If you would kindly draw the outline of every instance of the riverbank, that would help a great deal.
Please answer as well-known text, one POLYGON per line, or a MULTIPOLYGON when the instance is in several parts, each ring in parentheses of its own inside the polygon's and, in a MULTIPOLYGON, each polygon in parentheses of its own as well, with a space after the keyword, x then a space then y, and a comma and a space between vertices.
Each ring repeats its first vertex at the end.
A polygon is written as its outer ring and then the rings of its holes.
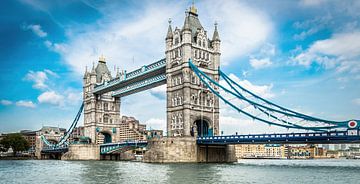
POLYGON ((17 157, 11 156, 7 156, 5 157, 0 157, 0 160, 37 160, 36 157, 17 157))

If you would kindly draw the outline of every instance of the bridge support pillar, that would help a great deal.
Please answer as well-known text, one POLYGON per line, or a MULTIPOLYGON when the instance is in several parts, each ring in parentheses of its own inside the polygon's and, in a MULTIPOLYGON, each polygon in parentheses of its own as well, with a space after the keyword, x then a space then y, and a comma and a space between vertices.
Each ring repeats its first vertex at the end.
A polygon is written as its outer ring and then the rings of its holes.
POLYGON ((159 163, 167 163, 196 162, 202 162, 206 163, 215 162, 221 163, 230 162, 236 162, 235 153, 235 149, 234 145, 197 145, 195 137, 166 137, 158 139, 148 140, 148 149, 144 156, 144 162, 159 163))
POLYGON ((64 154, 61 158, 63 160, 100 160, 100 146, 95 144, 72 144, 70 145, 69 146, 69 151, 64 154))
POLYGON ((192 162, 197 162, 197 147, 195 137, 165 137, 158 139, 153 139, 148 141, 148 151, 145 153, 143 161, 145 162, 158 163, 169 163, 192 162))
POLYGON ((217 163, 232 162, 236 162, 235 152, 235 148, 234 145, 198 145, 198 162, 207 163, 217 163))

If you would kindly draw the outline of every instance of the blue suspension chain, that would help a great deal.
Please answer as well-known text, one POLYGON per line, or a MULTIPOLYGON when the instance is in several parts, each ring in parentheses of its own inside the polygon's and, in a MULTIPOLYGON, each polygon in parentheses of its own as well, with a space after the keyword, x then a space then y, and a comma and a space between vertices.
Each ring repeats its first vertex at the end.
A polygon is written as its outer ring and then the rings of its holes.
MULTIPOLYGON (((267 112, 263 109, 261 107, 255 106, 254 107, 254 108, 259 110, 263 113, 267 115, 276 120, 278 120, 284 123, 292 125, 297 127, 298 128, 303 128, 304 126, 297 125, 297 124, 286 121, 281 118, 278 118, 278 117, 267 112)), ((233 85, 229 82, 229 78, 226 76, 227 77, 223 77, 227 84, 240 96, 244 98, 245 98, 245 96, 241 94, 238 90, 235 89, 233 85)), ((323 131, 323 129, 325 129, 338 128, 342 126, 328 126, 326 127, 312 127, 318 129, 320 130, 318 131, 323 131)), ((254 105, 252 104, 250 103, 250 105, 254 105)))
MULTIPOLYGON (((254 116, 248 113, 243 111, 230 102, 228 101, 212 88, 202 77, 203 76, 204 77, 212 83, 216 85, 221 88, 227 92, 232 94, 232 95, 236 96, 241 99, 242 99, 239 95, 235 94, 222 86, 210 78, 205 74, 201 71, 200 71, 190 60, 189 65, 193 70, 198 77, 205 83, 210 90, 220 98, 227 104, 228 104, 235 109, 244 114, 254 119, 270 124, 287 128, 291 128, 304 129, 318 131, 322 128, 327 129, 328 127, 305 127, 297 125, 296 124, 296 128, 294 125, 290 126, 288 125, 284 125, 268 121, 254 116)), ((337 126, 334 126, 333 127, 329 127, 331 128, 337 128, 337 126)), ((274 111, 278 111, 280 113, 283 111, 274 110, 274 111)), ((265 106, 265 108, 269 108, 267 107, 265 106)), ((260 103, 259 106, 261 106, 260 103)), ((340 126, 338 126, 338 127, 342 127, 340 126)), ((284 113, 287 114, 289 113, 284 113)))

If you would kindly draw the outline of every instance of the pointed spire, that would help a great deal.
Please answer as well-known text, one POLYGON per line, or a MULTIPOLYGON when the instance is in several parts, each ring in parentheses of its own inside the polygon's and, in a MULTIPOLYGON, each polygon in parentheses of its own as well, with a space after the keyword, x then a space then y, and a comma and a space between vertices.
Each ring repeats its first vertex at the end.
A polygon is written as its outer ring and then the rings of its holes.
POLYGON ((101 62, 105 63, 106 61, 105 60, 105 56, 104 58, 103 53, 99 58, 99 62, 101 62))
POLYGON ((117 67, 116 76, 116 78, 120 78, 119 67, 117 67))
POLYGON ((88 70, 86 65, 85 69, 84 78, 86 78, 88 73, 88 70))
POLYGON ((189 13, 196 15, 197 15, 197 7, 196 9, 194 0, 192 2, 192 7, 191 5, 189 13))
POLYGON ((215 24, 215 29, 213 35, 212 41, 220 41, 219 33, 218 32, 217 27, 218 23, 216 21, 215 23, 214 26, 215 24))
POLYGON ((186 15, 184 23, 183 30, 191 30, 190 27, 190 23, 189 16, 190 18, 189 13, 189 11, 186 11, 185 13, 186 15))
POLYGON ((173 34, 171 24, 171 19, 169 18, 168 24, 169 22, 168 30, 167 34, 166 39, 170 39, 173 38, 173 34))
POLYGON ((95 62, 93 62, 92 71, 91 69, 91 74, 96 74, 95 67, 95 62))

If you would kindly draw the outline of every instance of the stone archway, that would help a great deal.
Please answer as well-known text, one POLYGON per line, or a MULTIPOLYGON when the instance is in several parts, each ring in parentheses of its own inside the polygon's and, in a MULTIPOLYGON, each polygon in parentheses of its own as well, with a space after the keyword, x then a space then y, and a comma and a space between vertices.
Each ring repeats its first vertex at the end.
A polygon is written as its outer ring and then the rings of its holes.
POLYGON ((106 143, 111 143, 112 142, 112 138, 110 133, 106 132, 100 132, 100 135, 101 133, 103 137, 103 141, 104 145, 106 143))
POLYGON ((194 125, 192 129, 192 135, 195 136, 195 134, 198 136, 202 137, 209 136, 211 133, 210 129, 210 125, 208 121, 203 119, 199 119, 197 120, 193 123, 194 125), (195 132, 196 130, 196 133, 195 132))

